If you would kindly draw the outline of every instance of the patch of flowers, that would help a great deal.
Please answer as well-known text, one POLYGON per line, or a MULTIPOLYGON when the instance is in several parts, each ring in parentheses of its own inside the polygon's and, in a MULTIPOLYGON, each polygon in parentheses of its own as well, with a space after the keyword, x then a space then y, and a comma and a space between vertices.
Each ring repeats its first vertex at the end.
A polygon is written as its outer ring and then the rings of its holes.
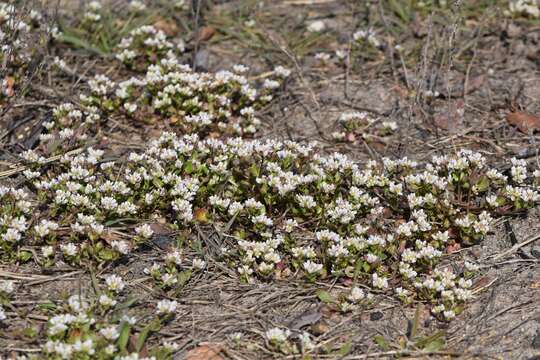
POLYGON ((183 40, 170 40, 164 32, 151 25, 145 25, 132 30, 127 37, 125 37, 119 42, 116 58, 129 67, 133 69, 146 69, 149 65, 157 63, 159 59, 167 58, 171 59, 176 58, 183 53, 185 49, 185 45, 183 40))
POLYGON ((190 262, 184 254, 182 249, 173 248, 164 256, 163 263, 154 262, 150 267, 144 269, 144 273, 150 275, 154 280, 157 286, 165 290, 174 289, 185 284, 191 277, 194 272, 205 270, 206 262, 199 258, 193 258, 190 262))
MULTIPOLYGON (((530 208, 540 202, 535 171, 532 177, 523 160, 513 160, 509 176, 488 168, 484 158, 478 153, 460 151, 454 156, 437 157, 422 166, 407 159, 370 162, 363 167, 341 154, 320 155, 313 146, 290 142, 248 140, 235 138, 223 141, 191 135, 182 137, 165 132, 160 138, 151 142, 145 151, 131 153, 121 167, 103 159, 103 151, 89 148, 86 153, 63 157, 56 176, 39 173, 39 157, 27 156, 37 167, 30 181, 37 191, 31 199, 22 189, 3 188, 3 220, 0 235, 4 252, 28 243, 29 234, 34 245, 49 246, 43 252, 77 265, 82 258, 110 261, 126 256, 153 233, 142 224, 127 232, 115 231, 114 224, 128 224, 139 219, 165 218, 175 228, 189 232, 208 223, 229 229, 224 235, 221 257, 246 281, 300 276, 311 282, 331 278, 353 278, 377 292, 394 292, 401 300, 422 299, 434 303, 433 314, 449 319, 470 296, 470 274, 466 269, 438 267, 444 254, 457 244, 468 245, 481 241, 489 231, 493 216, 530 208), (32 210, 34 214, 31 227, 27 217, 32 210)), ((147 271, 163 287, 172 286, 181 269, 182 253, 178 250, 167 255, 164 268, 157 264, 147 271)))
POLYGON ((147 346, 147 342, 152 333, 157 332, 165 322, 173 319, 176 308, 174 303, 164 299, 157 304, 154 315, 144 323, 122 310, 117 310, 116 306, 123 297, 122 293, 125 285, 122 279, 116 275, 109 275, 100 289, 100 293, 92 295, 78 294, 73 295, 62 305, 57 307, 53 314, 49 316, 47 330, 47 340, 43 347, 43 357, 49 359, 157 359, 168 359, 177 348, 176 344, 166 343, 152 347, 147 346), (143 350, 146 355, 142 357, 143 350))
POLYGON ((338 120, 339 125, 341 129, 331 134, 335 140, 341 141, 354 142, 357 138, 361 138, 365 141, 368 141, 389 136, 395 133, 398 127, 395 121, 387 121, 375 118, 370 114, 366 112, 346 112, 341 114, 338 120))
POLYGON ((271 76, 259 84, 251 83, 244 75, 248 68, 241 65, 236 65, 232 71, 222 71, 215 73, 196 73, 189 66, 178 64, 177 60, 162 60, 161 65, 150 65, 145 77, 134 77, 117 83, 105 76, 100 75, 89 81, 90 93, 80 95, 82 104, 65 103, 57 106, 53 111, 52 119, 43 123, 44 130, 40 136, 41 142, 35 152, 50 155, 63 154, 68 151, 84 145, 92 133, 98 129, 108 117, 123 118, 128 121, 152 122, 161 121, 182 133, 196 133, 202 136, 233 135, 250 136, 256 132, 261 123, 257 116, 258 110, 273 99, 273 95, 277 88, 281 87, 283 80, 290 75, 290 71, 282 67, 277 67, 271 76))
POLYGON ((15 282, 10 280, 0 280, 0 327, 2 326, 2 322, 7 319, 7 315, 4 307, 9 306, 10 304, 10 299, 15 289, 15 282))
POLYGON ((527 16, 531 17, 536 18, 540 17, 540 2, 537 0, 510 0, 509 5, 509 11, 511 15, 523 16, 527 16))
POLYGON ((2 100, 14 96, 20 84, 23 75, 37 50, 35 44, 39 42, 40 38, 45 38, 44 32, 39 30, 43 27, 41 23, 42 15, 38 10, 28 10, 21 7, 16 7, 13 3, 3 2, 0 5, 0 62, 2 64, 2 77, 0 80, 0 105, 2 100))

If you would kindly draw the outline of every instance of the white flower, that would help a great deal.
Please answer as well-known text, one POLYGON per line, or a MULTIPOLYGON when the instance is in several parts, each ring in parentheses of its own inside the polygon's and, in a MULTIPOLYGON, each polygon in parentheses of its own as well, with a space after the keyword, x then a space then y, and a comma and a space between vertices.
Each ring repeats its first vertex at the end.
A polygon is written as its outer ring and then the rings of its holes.
POLYGON ((106 327, 101 329, 99 332, 105 339, 110 340, 116 340, 119 336, 120 335, 118 330, 116 326, 113 325, 113 326, 106 327))
POLYGON ((7 316, 2 306, 0 304, 0 322, 6 319, 7 317, 7 316))
POLYGON ((176 310, 178 305, 177 301, 173 301, 165 299, 158 302, 156 310, 157 314, 162 314, 160 315, 174 313, 176 310))
POLYGON ((388 282, 387 278, 380 276, 376 273, 373 273, 372 278, 372 285, 377 288, 382 289, 388 288, 388 282))
POLYGON ((307 260, 307 261, 303 263, 303 267, 309 274, 313 274, 318 273, 323 269, 323 265, 322 264, 316 263, 310 260, 307 260))
POLYGON ((45 258, 49 258, 49 257, 53 256, 54 252, 54 248, 51 246, 45 246, 41 247, 42 254, 45 258))
POLYGON ((121 277, 115 274, 114 274, 107 276, 105 279, 108 289, 115 292, 119 292, 123 290, 125 286, 125 284, 121 277))
POLYGON ((364 299, 365 298, 365 294, 363 290, 362 289, 357 287, 353 287, 351 290, 351 292, 347 298, 348 298, 348 300, 354 303, 358 302, 364 299))
POLYGON ((288 338, 291 335, 290 330, 286 329, 284 330, 276 327, 276 328, 269 329, 266 333, 266 337, 270 342, 281 343, 285 342, 288 338))
POLYGON ((144 224, 135 228, 135 233, 145 239, 149 239, 153 234, 154 233, 149 224, 144 224))
POLYGON ((100 305, 104 306, 105 307, 110 307, 116 305, 117 301, 108 296, 104 294, 101 294, 98 300, 100 305))
POLYGON ((310 32, 321 32, 325 30, 326 26, 325 22, 321 20, 317 20, 312 22, 307 26, 307 30, 310 32))
POLYGON ((193 263, 192 263, 194 268, 199 270, 203 270, 206 266, 206 262, 205 261, 201 259, 195 258, 194 260, 193 258, 193 263))

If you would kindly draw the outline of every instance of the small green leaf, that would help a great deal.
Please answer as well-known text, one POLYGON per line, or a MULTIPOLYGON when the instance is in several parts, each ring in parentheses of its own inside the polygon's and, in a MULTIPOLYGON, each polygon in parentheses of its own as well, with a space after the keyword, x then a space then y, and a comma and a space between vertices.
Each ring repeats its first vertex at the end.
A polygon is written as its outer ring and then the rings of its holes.
POLYGON ((423 350, 432 352, 434 351, 438 351, 442 349, 444 347, 445 343, 443 339, 436 339, 438 340, 434 340, 426 344, 423 348, 423 350))
POLYGON ((133 296, 131 296, 125 301, 121 303, 119 303, 114 307, 115 311, 126 309, 130 307, 135 304, 138 300, 138 298, 133 296))
POLYGON ((127 322, 123 322, 121 326, 120 333, 120 334, 117 341, 117 345, 120 351, 125 351, 129 340, 131 329, 131 325, 127 322))
POLYGON ((20 251, 18 255, 18 259, 22 262, 24 263, 28 261, 32 258, 32 253, 28 251, 20 251))
POLYGON ((153 321, 146 325, 144 329, 140 332, 137 338, 136 347, 136 351, 139 352, 141 351, 150 333, 154 332, 159 331, 160 327, 161 327, 159 319, 154 319, 153 321))
POLYGON ((178 275, 178 285, 180 286, 184 286, 190 279, 192 275, 192 274, 191 270, 187 270, 180 272, 178 275))
POLYGON ((379 335, 377 335, 373 337, 375 342, 383 351, 388 351, 389 349, 389 345, 388 343, 383 336, 379 335))
POLYGON ((336 303, 336 301, 331 295, 331 294, 324 290, 320 289, 316 291, 316 294, 319 299, 320 300, 325 303, 336 303))
POLYGON ((46 302, 48 303, 44 303, 37 305, 38 308, 42 310, 56 310, 57 307, 56 306, 53 302, 46 302))
POLYGON ((343 344, 339 350, 338 349, 337 355, 341 356, 345 356, 351 351, 352 347, 352 343, 349 341, 347 341, 344 345, 343 344))

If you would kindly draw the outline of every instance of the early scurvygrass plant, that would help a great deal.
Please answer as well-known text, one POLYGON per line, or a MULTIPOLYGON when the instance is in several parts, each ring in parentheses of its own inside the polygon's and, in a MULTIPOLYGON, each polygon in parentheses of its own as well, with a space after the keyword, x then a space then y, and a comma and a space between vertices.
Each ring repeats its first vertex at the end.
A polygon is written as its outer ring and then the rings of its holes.
POLYGON ((150 65, 144 77, 134 77, 116 84, 104 76, 98 76, 89 83, 91 92, 89 95, 82 95, 81 100, 88 109, 99 108, 109 116, 120 116, 144 122, 164 121, 184 133, 196 133, 202 136, 209 133, 248 136, 256 132, 260 122, 255 111, 272 100, 274 91, 282 85, 278 80, 287 77, 291 72, 281 67, 276 68, 272 77, 267 79, 257 88, 243 74, 248 70, 246 66, 236 65, 232 71, 221 71, 214 73, 196 73, 189 66, 180 64, 174 59, 162 59, 159 65, 150 65))
POLYGON ((354 142, 358 136, 369 142, 374 139, 381 138, 394 134, 398 127, 396 123, 392 121, 385 121, 375 118, 366 112, 345 112, 339 116, 339 124, 342 129, 333 133, 332 136, 335 140, 354 142))
POLYGON ((132 30, 127 37, 123 38, 118 46, 117 52, 115 57, 131 69, 140 70, 138 71, 147 69, 149 65, 156 64, 159 59, 169 58, 170 59, 177 58, 185 51, 185 45, 183 40, 177 40, 169 39, 164 32, 151 25, 145 25, 132 30))
MULTIPOLYGON (((456 273, 437 267, 444 253, 456 244, 467 245, 479 242, 488 232, 493 216, 530 208, 539 202, 536 172, 533 180, 522 161, 513 159, 509 177, 489 168, 480 154, 463 150, 452 156, 436 157, 422 167, 407 159, 370 162, 363 168, 342 154, 320 155, 313 146, 289 142, 246 140, 237 138, 224 141, 164 133, 160 138, 152 141, 144 151, 131 153, 120 171, 114 163, 102 162, 103 151, 89 148, 86 153, 65 157, 59 175, 37 174, 31 180, 41 202, 51 204, 49 212, 40 213, 34 233, 43 235, 40 245, 59 246, 64 260, 76 264, 83 258, 110 261, 128 255, 138 244, 153 236, 149 225, 140 225, 122 239, 112 240, 114 225, 141 219, 162 218, 178 229, 188 233, 200 225, 228 226, 227 241, 223 243, 222 257, 245 281, 289 277, 297 274, 312 282, 335 276, 354 279, 379 292, 388 292, 391 283, 399 283, 395 290, 396 296, 406 302, 416 298, 426 300, 445 309, 433 312, 449 319, 470 296, 470 275, 464 270, 456 273), (71 229, 69 236, 60 229, 71 229)), ((26 222, 15 219, 30 208, 20 190, 2 191, 13 198, 9 207, 2 210, 14 215, 6 218, 2 236, 9 240, 18 234, 19 240, 1 243, 3 248, 14 249, 19 245, 26 222)), ((156 264, 147 270, 161 288, 172 288, 188 267, 184 265, 180 248, 166 256, 165 267, 156 264)), ((27 158, 39 164, 39 156, 27 154, 27 158)))
POLYGON ((14 96, 22 83, 29 65, 38 48, 37 44, 43 43, 46 36, 42 22, 42 14, 36 9, 30 9, 32 6, 30 1, 28 7, 16 5, 9 2, 2 2, 0 5, 0 46, 1 50, 0 55, 1 72, 0 85, 0 107, 5 100, 14 96))
POLYGON ((165 300, 158 304, 155 315, 143 325, 135 318, 128 315, 115 307, 121 299, 125 285, 122 279, 116 275, 110 275, 105 278, 105 285, 100 287, 100 293, 93 295, 76 294, 71 296, 65 305, 60 307, 49 317, 47 329, 47 341, 43 346, 43 357, 49 359, 144 359, 138 356, 144 346, 148 355, 148 359, 169 359, 177 347, 170 343, 146 348, 146 342, 152 333, 158 331, 165 322, 174 318, 175 305, 165 300), (136 343, 129 342, 132 335, 137 337, 136 343))

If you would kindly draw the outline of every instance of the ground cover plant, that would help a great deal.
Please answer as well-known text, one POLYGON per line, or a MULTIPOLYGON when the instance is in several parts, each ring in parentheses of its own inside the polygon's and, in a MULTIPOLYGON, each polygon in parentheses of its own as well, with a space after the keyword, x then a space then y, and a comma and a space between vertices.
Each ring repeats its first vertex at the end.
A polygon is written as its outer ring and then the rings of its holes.
POLYGON ((525 358, 538 355, 540 332, 537 323, 538 256, 536 231, 540 198, 540 168, 537 156, 538 104, 540 89, 536 80, 539 5, 536 1, 453 3, 442 1, 369 1, 293 0, 280 3, 247 1, 122 1, 56 2, 13 1, 0 3, 2 62, 0 200, 0 359, 185 359, 461 357, 525 358), (504 318, 510 328, 494 326, 504 318), (512 60, 520 65, 505 71, 512 60), (494 58, 493 48, 505 49, 494 58))

